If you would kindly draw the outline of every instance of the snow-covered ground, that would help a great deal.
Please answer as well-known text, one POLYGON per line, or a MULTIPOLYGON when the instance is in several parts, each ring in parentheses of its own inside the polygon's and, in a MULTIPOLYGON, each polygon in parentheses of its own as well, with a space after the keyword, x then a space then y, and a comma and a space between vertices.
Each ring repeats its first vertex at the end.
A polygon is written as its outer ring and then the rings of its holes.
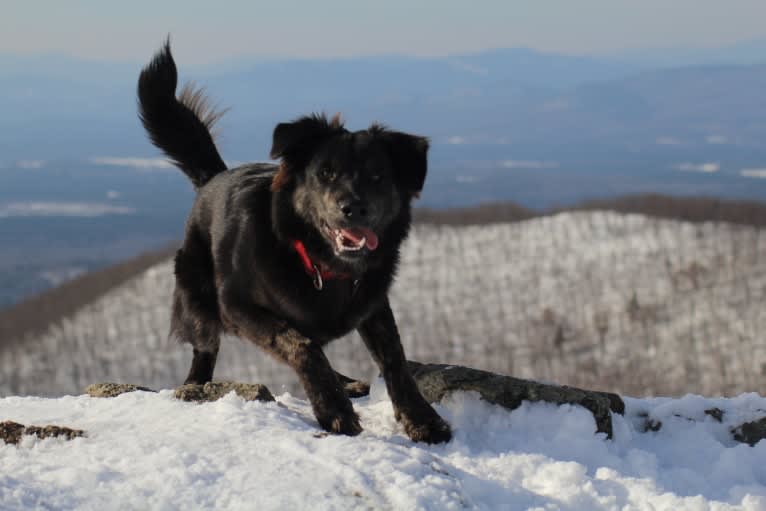
POLYGON ((71 396, 58 398, 10 397, 0 399, 0 419, 38 425, 50 423, 84 429, 88 436, 71 440, 25 437, 18 446, 0 444, 0 509, 104 510, 108 509, 323 510, 327 509, 456 510, 470 509, 513 510, 766 510, 766 440, 752 447, 732 441, 728 428, 765 415, 766 399, 750 393, 729 399, 707 399, 691 396, 679 399, 628 399, 626 417, 615 417, 614 440, 596 434, 591 414, 581 407, 525 403, 513 412, 485 403, 467 392, 450 396, 436 408, 454 426, 454 440, 447 445, 433 446, 412 443, 396 423, 383 384, 377 381, 370 397, 354 400, 366 431, 356 438, 321 435, 307 402, 284 393, 276 403, 246 402, 232 393, 213 403, 195 404, 174 400, 171 391, 129 393, 111 399, 71 396), (664 423, 658 432, 643 432, 647 417, 664 423), (722 423, 703 412, 715 407, 723 411, 722 423))

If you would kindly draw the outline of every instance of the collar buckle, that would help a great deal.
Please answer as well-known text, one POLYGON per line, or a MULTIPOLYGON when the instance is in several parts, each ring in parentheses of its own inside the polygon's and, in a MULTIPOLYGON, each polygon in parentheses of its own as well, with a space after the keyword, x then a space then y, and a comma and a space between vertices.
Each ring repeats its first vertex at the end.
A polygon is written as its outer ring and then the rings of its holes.
POLYGON ((315 288, 320 292, 323 288, 323 279, 320 271, 316 264, 312 264, 313 270, 312 280, 315 288))

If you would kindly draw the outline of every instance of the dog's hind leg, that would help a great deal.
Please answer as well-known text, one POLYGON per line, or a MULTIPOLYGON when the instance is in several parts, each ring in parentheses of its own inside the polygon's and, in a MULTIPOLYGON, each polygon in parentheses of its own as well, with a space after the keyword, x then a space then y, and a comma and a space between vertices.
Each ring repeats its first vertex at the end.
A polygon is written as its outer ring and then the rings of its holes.
POLYGON ((177 284, 174 293, 174 300, 171 324, 171 334, 180 341, 191 344, 193 348, 193 358, 189 372, 184 383, 204 384, 212 380, 220 343, 220 326, 216 322, 201 320, 196 314, 191 300, 187 293, 177 284))
POLYGON ((363 397, 369 395, 370 389, 370 384, 366 382, 358 380, 355 380, 336 371, 336 375, 338 379, 343 387, 345 392, 348 397, 353 398, 363 397))
POLYGON ((183 384, 203 384, 211 381, 217 358, 217 350, 213 351, 202 351, 195 348, 193 351, 193 358, 191 368, 183 384))
POLYGON ((192 233, 188 234, 183 246, 177 253, 175 260, 176 285, 174 291, 173 307, 171 322, 171 334, 181 341, 193 345, 193 360, 185 383, 203 384, 212 380, 219 348, 222 327, 218 311, 217 299, 212 271, 212 261, 206 246, 192 233))

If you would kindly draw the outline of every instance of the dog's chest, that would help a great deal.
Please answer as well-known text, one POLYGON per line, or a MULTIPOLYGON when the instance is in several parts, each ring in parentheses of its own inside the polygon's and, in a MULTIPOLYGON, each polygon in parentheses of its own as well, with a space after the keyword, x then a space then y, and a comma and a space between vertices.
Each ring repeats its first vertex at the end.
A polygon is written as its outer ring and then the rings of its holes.
POLYGON ((307 275, 307 281, 294 286, 290 291, 281 296, 286 299, 279 305, 287 319, 300 326, 303 331, 310 334, 317 340, 327 341, 343 335, 357 327, 367 308, 362 290, 363 283, 346 279, 326 281, 321 289, 317 289, 307 275))

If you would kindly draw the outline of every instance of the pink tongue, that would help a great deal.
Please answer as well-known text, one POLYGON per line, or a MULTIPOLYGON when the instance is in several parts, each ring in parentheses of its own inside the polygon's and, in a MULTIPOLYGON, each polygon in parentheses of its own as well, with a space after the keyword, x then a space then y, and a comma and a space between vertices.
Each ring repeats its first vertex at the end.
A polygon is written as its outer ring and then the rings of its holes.
POLYGON ((344 236, 357 243, 364 237, 366 241, 366 246, 370 251, 375 250, 378 246, 379 241, 375 232, 367 228, 352 228, 350 229, 340 229, 344 236))

